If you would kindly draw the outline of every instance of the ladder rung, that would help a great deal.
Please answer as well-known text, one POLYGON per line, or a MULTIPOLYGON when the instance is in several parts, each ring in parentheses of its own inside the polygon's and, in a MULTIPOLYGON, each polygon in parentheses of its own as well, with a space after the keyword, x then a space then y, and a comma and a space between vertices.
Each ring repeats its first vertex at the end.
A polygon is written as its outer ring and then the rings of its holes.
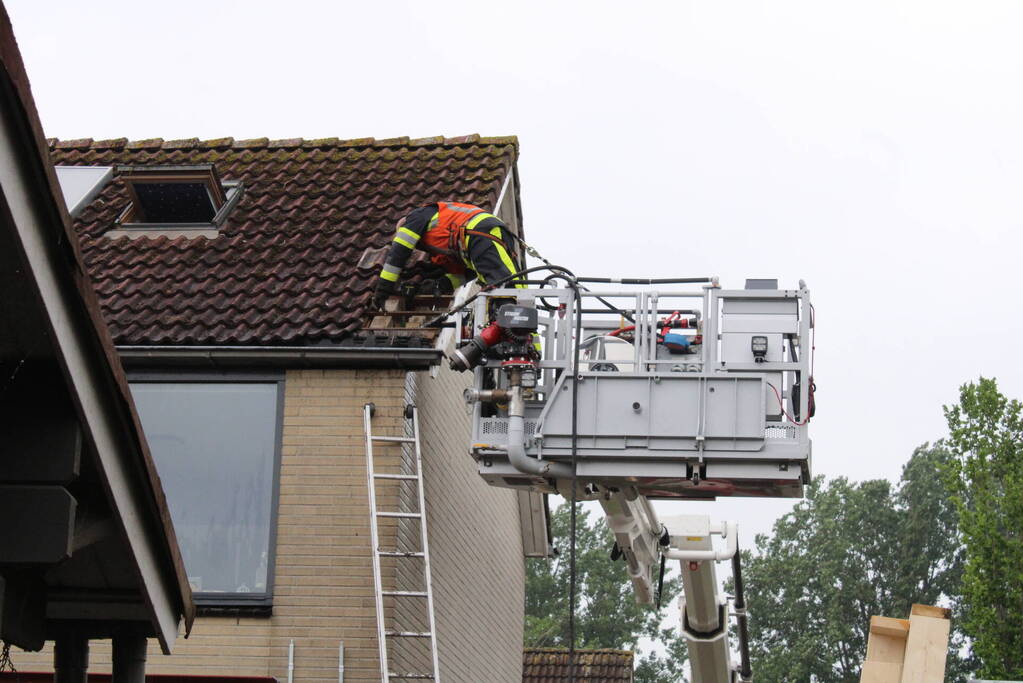
POLYGON ((382 595, 396 596, 401 597, 426 597, 428 596, 427 592, 423 591, 389 591, 385 590, 381 591, 382 595))
POLYGON ((409 679, 430 680, 434 680, 435 676, 432 674, 427 674, 407 673, 401 674, 393 672, 389 672, 388 676, 392 679, 409 679))
POLYGON ((425 553, 418 551, 386 551, 378 550, 378 554, 382 556, 397 557, 404 557, 408 558, 413 557, 425 557, 425 553))
POLYGON ((378 436, 374 436, 370 438, 374 441, 386 442, 403 443, 415 443, 415 438, 409 437, 398 437, 378 436))
POLYGON ((419 638, 432 638, 433 636, 432 632, 386 631, 385 635, 389 637, 419 638))
POLYGON ((419 477, 417 475, 407 474, 388 474, 374 474, 374 478, 379 479, 413 480, 418 480, 419 477))
POLYGON ((375 513, 378 517, 401 518, 420 518, 422 513, 414 512, 396 512, 385 511, 375 513))

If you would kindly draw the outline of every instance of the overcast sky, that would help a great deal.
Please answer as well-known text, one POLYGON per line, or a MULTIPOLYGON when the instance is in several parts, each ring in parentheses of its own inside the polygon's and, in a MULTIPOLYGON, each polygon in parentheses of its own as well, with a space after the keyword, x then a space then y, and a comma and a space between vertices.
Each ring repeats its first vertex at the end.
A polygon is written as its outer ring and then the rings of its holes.
MULTIPOLYGON (((190 2, 50 2, 6 0, 47 135, 61 138, 376 137, 482 134, 518 136, 526 236, 550 259, 583 274, 639 277, 719 275, 726 286, 741 287, 745 277, 776 277, 789 288, 806 279, 818 313, 816 370, 818 411, 812 426, 816 474, 895 478, 915 446, 945 435, 941 405, 955 401, 958 385, 982 375, 997 377, 1004 392, 1022 398, 1020 292, 1023 209, 1023 2, 597 2, 190 2)), ((785 502, 699 507, 718 516, 737 515, 748 532, 766 530, 785 502)))

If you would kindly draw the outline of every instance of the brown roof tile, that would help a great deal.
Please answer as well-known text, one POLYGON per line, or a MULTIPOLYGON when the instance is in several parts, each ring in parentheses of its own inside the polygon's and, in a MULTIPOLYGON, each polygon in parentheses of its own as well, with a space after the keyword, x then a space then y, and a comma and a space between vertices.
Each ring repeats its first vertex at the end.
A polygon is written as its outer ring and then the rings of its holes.
POLYGON ((416 206, 447 198, 492 207, 518 152, 515 137, 485 138, 474 135, 451 139, 275 140, 173 140, 49 141, 55 165, 175 165, 213 163, 221 179, 243 181, 244 193, 215 238, 190 237, 110 238, 105 236, 129 201, 127 186, 116 177, 75 220, 85 260, 115 340, 118 345, 363 345, 370 341, 384 345, 417 345, 416 339, 365 334, 356 339, 352 335, 363 326, 377 270, 356 266, 367 247, 382 247, 390 241, 396 220, 416 206))
MULTIPOLYGON (((631 682, 633 678, 633 652, 608 649, 594 649, 592 650, 576 650, 575 655, 575 680, 579 683, 631 682)), ((523 655, 523 683, 563 683, 569 681, 569 654, 567 649, 557 648, 525 648, 523 655)))

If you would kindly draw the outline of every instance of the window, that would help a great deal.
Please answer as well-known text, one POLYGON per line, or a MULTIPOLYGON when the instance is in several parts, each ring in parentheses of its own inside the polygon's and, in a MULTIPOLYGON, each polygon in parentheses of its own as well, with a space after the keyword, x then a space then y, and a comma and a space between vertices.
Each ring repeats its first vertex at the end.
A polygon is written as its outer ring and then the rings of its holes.
POLYGON ((187 574, 198 605, 226 607, 239 606, 267 607, 271 604, 278 476, 282 416, 283 378, 218 376, 215 381, 172 381, 151 377, 133 377, 130 388, 164 489, 187 574))
POLYGON ((178 227, 213 228, 221 224, 241 195, 241 183, 234 181, 221 181, 212 164, 192 166, 141 166, 119 167, 119 172, 128 189, 131 201, 118 219, 119 226, 126 228, 178 227))

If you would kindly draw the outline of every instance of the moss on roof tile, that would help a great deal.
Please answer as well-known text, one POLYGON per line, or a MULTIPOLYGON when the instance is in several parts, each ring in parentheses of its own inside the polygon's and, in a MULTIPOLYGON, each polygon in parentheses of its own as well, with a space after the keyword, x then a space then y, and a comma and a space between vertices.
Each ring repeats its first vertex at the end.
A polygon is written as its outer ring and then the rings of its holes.
POLYGON ((81 138, 83 139, 63 140, 57 140, 55 146, 59 149, 88 149, 93 143, 93 138, 81 138))
POLYGON ((231 146, 235 148, 263 148, 268 147, 269 139, 265 137, 261 138, 240 140, 235 140, 231 146))
POLYGON ((123 149, 129 142, 127 138, 121 137, 123 138, 118 138, 94 141, 92 143, 91 147, 94 149, 123 149))
POLYGON ((223 138, 203 140, 200 144, 202 147, 214 149, 225 148, 231 147, 234 141, 234 137, 225 137, 223 138))
POLYGON ((150 139, 146 139, 128 142, 125 147, 128 149, 155 150, 162 148, 164 142, 162 138, 152 138, 150 139))

